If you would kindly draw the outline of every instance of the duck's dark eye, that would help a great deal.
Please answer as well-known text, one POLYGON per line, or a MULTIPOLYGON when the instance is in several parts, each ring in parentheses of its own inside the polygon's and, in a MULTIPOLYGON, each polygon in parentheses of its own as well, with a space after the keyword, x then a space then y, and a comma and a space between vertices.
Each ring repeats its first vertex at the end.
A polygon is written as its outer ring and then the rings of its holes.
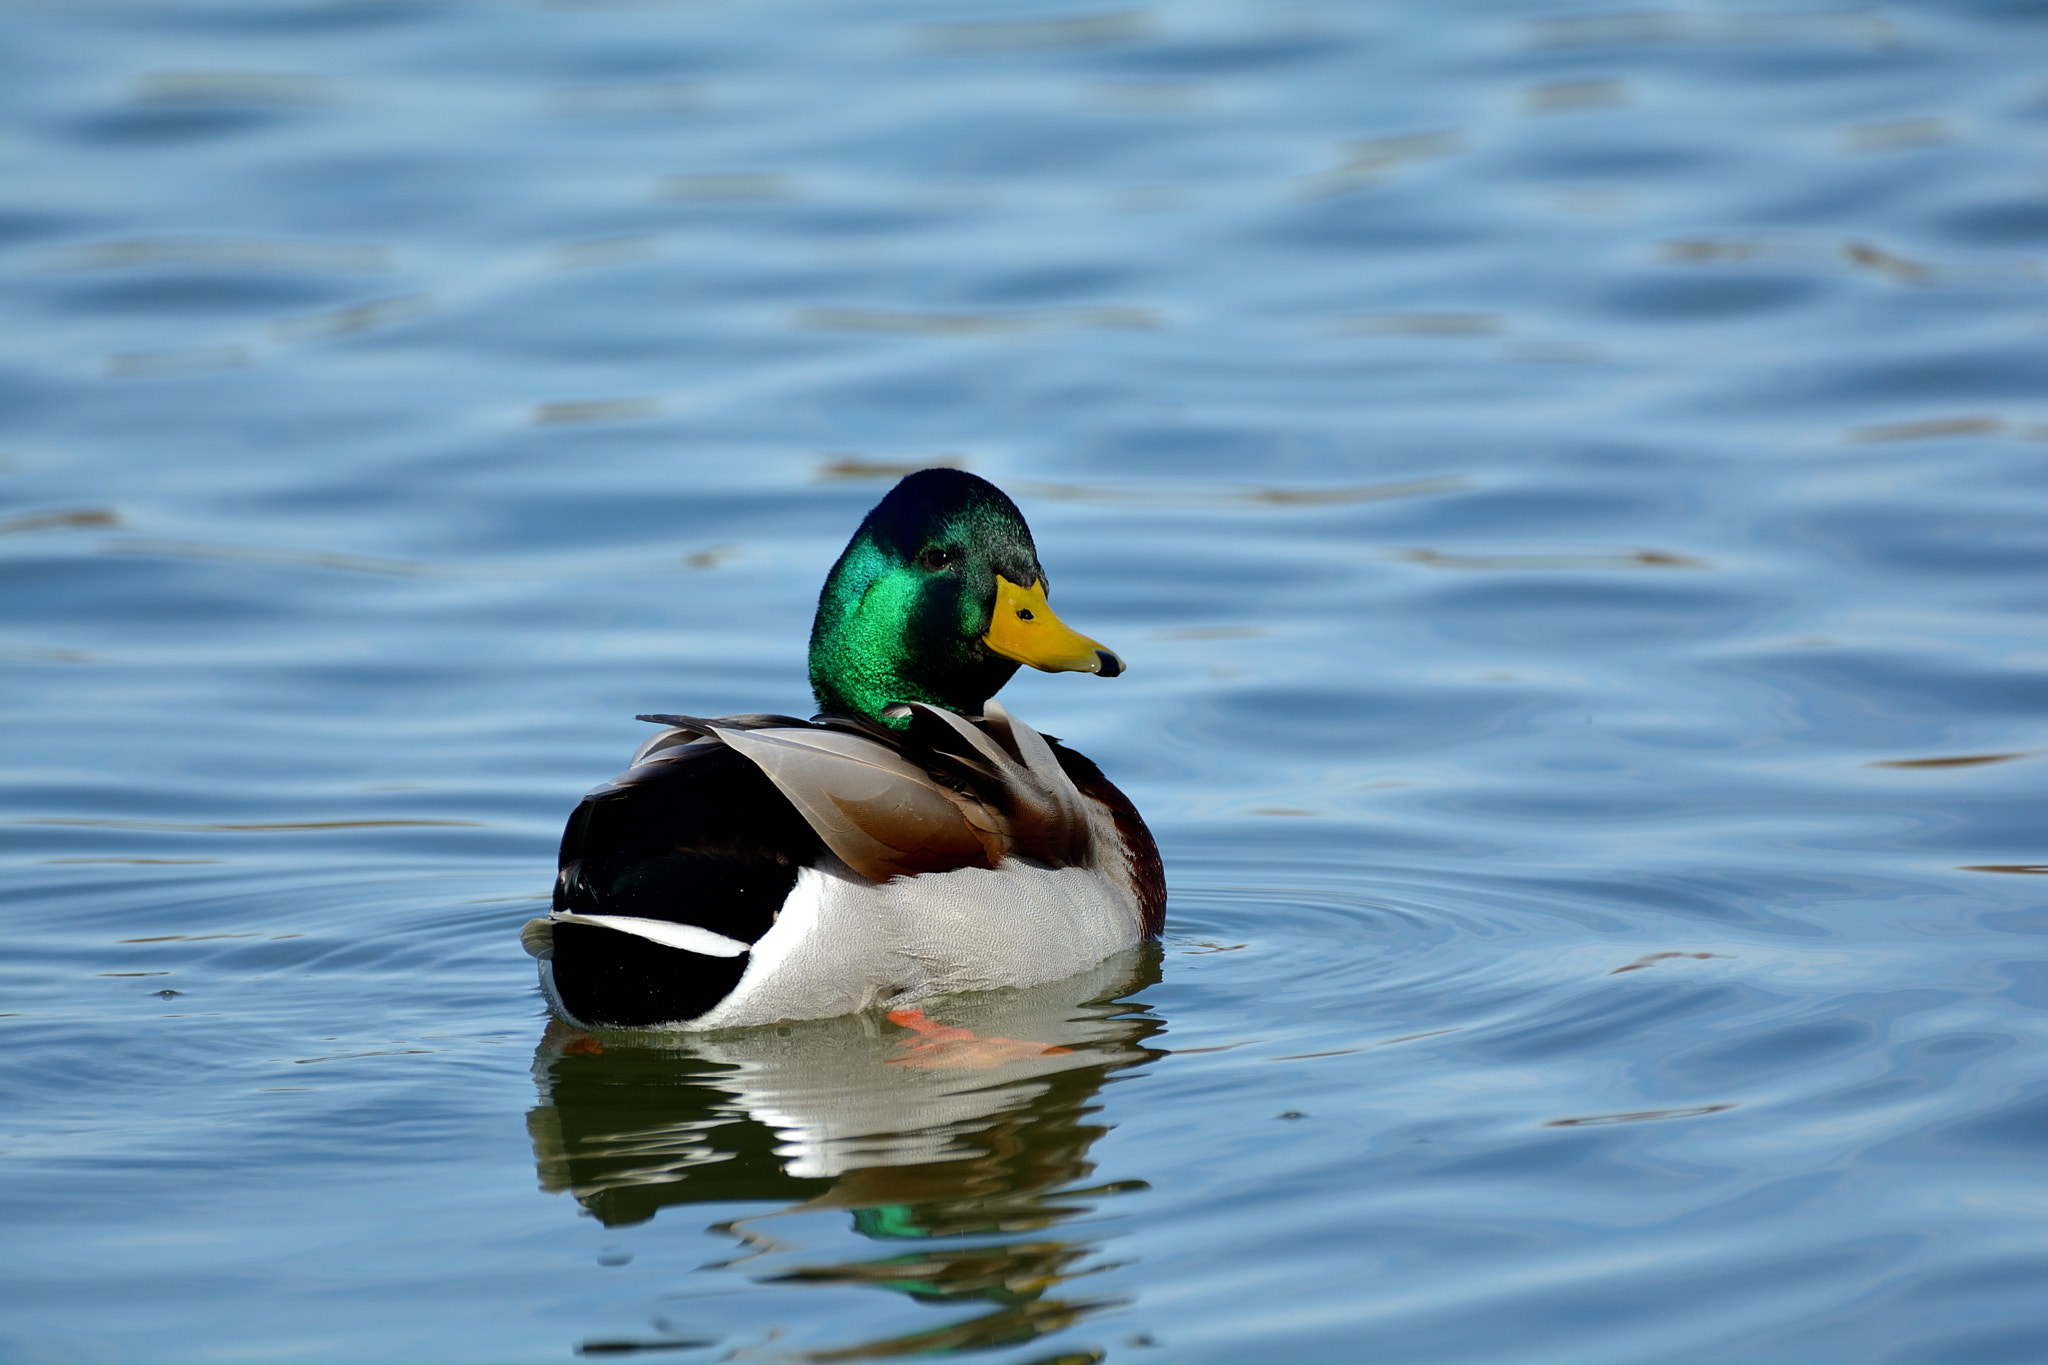
POLYGON ((955 561, 956 556, 953 551, 940 547, 929 547, 922 551, 916 559, 919 566, 928 571, 937 572, 947 567, 955 561))

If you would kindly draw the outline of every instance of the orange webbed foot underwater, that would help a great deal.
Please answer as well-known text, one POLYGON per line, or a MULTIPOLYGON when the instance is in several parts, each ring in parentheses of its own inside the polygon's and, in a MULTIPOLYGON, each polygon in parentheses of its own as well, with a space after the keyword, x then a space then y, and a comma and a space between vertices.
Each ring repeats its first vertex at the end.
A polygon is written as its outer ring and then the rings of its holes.
POLYGON ((1069 1055, 1073 1049, 1031 1041, 979 1037, 970 1030, 941 1024, 928 1018, 919 1008, 892 1010, 886 1016, 892 1023, 913 1030, 920 1041, 902 1040, 907 1052, 889 1060, 884 1064, 925 1068, 985 1069, 1023 1058, 1069 1055))

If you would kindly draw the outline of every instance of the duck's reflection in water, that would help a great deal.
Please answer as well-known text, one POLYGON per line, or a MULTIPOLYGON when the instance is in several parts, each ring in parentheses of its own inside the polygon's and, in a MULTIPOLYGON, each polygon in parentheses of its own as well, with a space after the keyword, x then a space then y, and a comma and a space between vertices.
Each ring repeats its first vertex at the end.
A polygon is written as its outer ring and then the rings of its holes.
POLYGON ((1144 1187, 1135 1181, 1090 1185, 1089 1148, 1107 1129, 1086 1121, 1108 1076, 1161 1055, 1144 1044, 1163 1025, 1147 1008, 1124 999, 1158 980, 1158 949, 1146 944, 1073 978, 1033 988, 951 998, 914 1010, 702 1035, 588 1034, 551 1024, 534 1061, 541 1100, 528 1117, 542 1188, 569 1194, 608 1227, 644 1222, 669 1205, 776 1200, 783 1208, 719 1226, 745 1243, 774 1250, 765 1220, 783 1214, 843 1208, 857 1231, 876 1241, 916 1243, 899 1255, 767 1272, 769 1282, 885 1287, 934 1305, 989 1305, 989 1312, 945 1326, 802 1356, 819 1362, 941 1353, 1019 1344, 1066 1326, 1112 1301, 1063 1291, 1098 1248, 1093 1240, 1047 1234, 1106 1195, 1144 1187))

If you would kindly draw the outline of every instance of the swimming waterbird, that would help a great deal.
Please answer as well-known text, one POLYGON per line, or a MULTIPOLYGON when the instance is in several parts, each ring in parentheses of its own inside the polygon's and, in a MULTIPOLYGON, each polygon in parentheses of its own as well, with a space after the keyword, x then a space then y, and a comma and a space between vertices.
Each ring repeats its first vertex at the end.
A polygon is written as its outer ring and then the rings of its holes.
POLYGON ((541 985, 555 1014, 581 1028, 722 1028, 912 1006, 937 995, 1035 984, 1068 976, 1161 931, 1166 896, 1158 849, 1137 810, 1090 760, 1014 718, 992 697, 1021 666, 1118 676, 1118 656, 1063 624, 1047 605, 1047 580, 1022 514, 994 484, 955 469, 928 469, 906 476, 866 517, 825 581, 810 640, 810 680, 821 713, 806 721, 782 715, 641 716, 666 727, 638 750, 626 772, 587 794, 566 824, 550 916, 528 922, 521 940, 540 963, 541 985))

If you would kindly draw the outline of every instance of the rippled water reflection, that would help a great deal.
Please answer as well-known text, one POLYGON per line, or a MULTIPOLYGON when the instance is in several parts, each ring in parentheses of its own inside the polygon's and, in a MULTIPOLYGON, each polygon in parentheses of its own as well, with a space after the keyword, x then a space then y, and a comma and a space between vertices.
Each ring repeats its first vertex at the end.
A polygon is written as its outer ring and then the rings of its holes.
POLYGON ((0 200, 0 660, 10 725, 0 803, 8 866, 5 1359, 39 1361, 849 1359, 974 1351, 1002 1361, 2013 1362, 2048 1358, 2040 1163, 2048 1138, 2044 677, 2044 13, 2016 0, 1838 10, 1692 5, 1630 11, 1259 0, 1119 5, 96 3, 0 3, 8 191, 0 200), (1016 996, 702 1040, 549 1031, 515 932, 545 895, 562 816, 644 738, 635 712, 803 711, 803 645, 817 586, 853 523, 901 471, 962 464, 1005 485, 1031 518, 1066 617, 1128 659, 1124 679, 1020 678, 1007 700, 1102 763, 1151 817, 1174 891, 1162 949, 1016 996))
MULTIPOLYGON (((745 1248, 739 1259, 767 1286, 850 1286, 892 1290, 922 1304, 974 1311, 943 1325, 800 1353, 813 1361, 883 1358, 1020 1345, 1127 1301, 1083 1292, 1101 1269, 1102 1236, 1085 1223, 1063 1229, 1107 1197, 1146 1190, 1141 1179, 1090 1185, 1089 1149, 1106 1127, 1086 1121, 1109 1074, 1162 1055, 1142 1043, 1159 1025, 1143 1010, 1113 1002, 1157 980, 1157 950, 1142 948, 1064 983, 947 1004, 947 1025, 864 1016, 689 1039, 595 1039, 555 1024, 534 1063, 543 1101, 527 1116, 543 1190, 568 1192, 607 1228, 643 1223, 669 1205, 772 1200, 787 1207, 715 1226, 745 1248), (905 1251, 823 1264, 778 1234, 782 1221, 847 1210, 859 1235, 905 1251)), ((657 1322, 666 1336, 582 1343, 583 1352, 680 1347, 672 1323, 657 1322)), ((623 1250, 600 1256, 601 1263, 628 1264, 623 1250)))

